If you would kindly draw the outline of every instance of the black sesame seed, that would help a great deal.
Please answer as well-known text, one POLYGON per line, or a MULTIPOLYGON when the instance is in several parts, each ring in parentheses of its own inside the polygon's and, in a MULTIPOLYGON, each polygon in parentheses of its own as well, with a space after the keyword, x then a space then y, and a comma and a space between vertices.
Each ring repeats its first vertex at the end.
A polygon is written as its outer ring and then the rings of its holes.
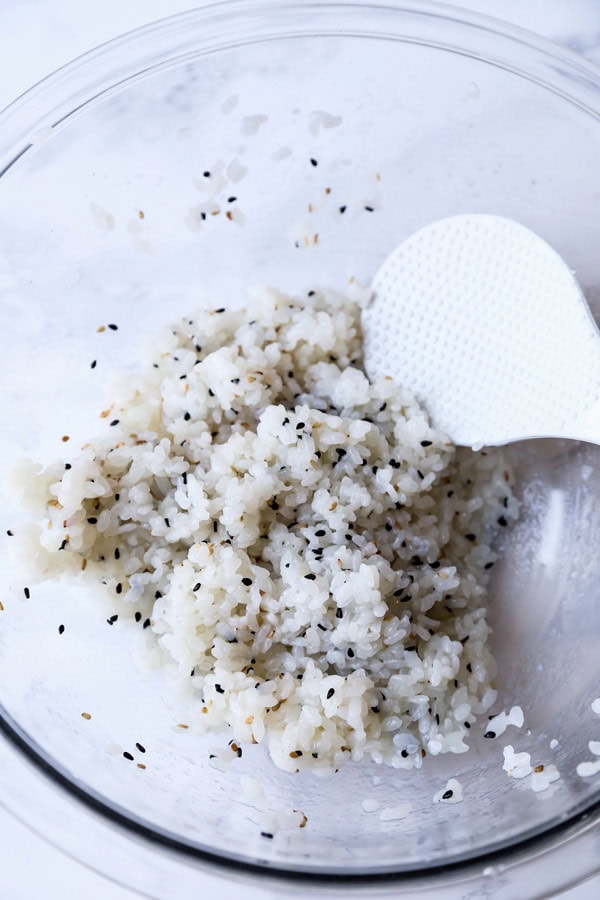
POLYGON ((310 574, 307 574, 303 577, 307 580, 314 580, 316 579, 316 575, 312 573, 308 573, 310 574))
POLYGON ((434 561, 429 564, 431 569, 435 570, 439 569, 441 565, 440 561, 435 560, 437 561, 434 561))
POLYGON ((385 523, 385 529, 387 532, 391 532, 392 530, 392 525, 388 522, 389 523, 385 523))
POLYGON ((207 170, 203 172, 203 177, 208 178, 212 175, 211 174, 210 171, 207 170))
POLYGON ((191 415, 189 412, 185 412, 185 413, 183 417, 185 421, 189 421, 191 419, 191 415))
POLYGON ((447 493, 447 497, 450 498, 455 494, 454 490, 449 490, 447 493))
POLYGON ((489 562, 484 565, 484 569, 487 570, 491 569, 494 565, 494 562, 489 562))
POLYGON ((140 611, 136 611, 134 617, 136 622, 140 622, 142 618, 142 615, 140 611))
POLYGON ((472 673, 472 667, 471 663, 467 663, 466 668, 469 673, 472 673))
POLYGON ((325 631, 327 631, 327 627, 324 625, 320 623, 319 622, 317 626, 320 630, 325 631))
POLYGON ((7 530, 6 532, 7 536, 11 537, 15 535, 14 534, 11 530, 7 530))
POLYGON ((231 379, 231 383, 236 385, 239 384, 240 380, 239 376, 235 378, 231 379))
POLYGON ((194 585, 193 589, 193 592, 197 592, 200 588, 202 583, 198 582, 194 585))
POLYGON ((113 427, 119 424, 119 419, 115 419, 110 422, 110 426, 113 427))
POLYGON ((215 396, 213 391, 209 387, 208 392, 208 393, 210 397, 214 397, 215 396))
POLYGON ((127 751, 124 751, 123 753, 123 757, 128 760, 132 762, 134 758, 132 754, 127 751))
POLYGON ((472 728, 471 727, 471 724, 468 722, 464 722, 464 727, 468 729, 472 728))
POLYGON ((326 531, 324 529, 320 529, 315 532, 315 536, 318 537, 322 537, 326 535, 326 531))
POLYGON ((490 739, 494 739, 496 737, 496 733, 495 732, 490 730, 491 731, 486 731, 484 734, 484 738, 490 739))
POLYGON ((24 590, 24 595, 26 599, 29 599, 31 595, 30 593, 30 589, 27 587, 25 587, 24 590))
POLYGON ((214 311, 218 314, 220 314, 225 312, 225 308, 219 308, 214 311))
POLYGON ((421 480, 425 479, 424 478, 424 475, 421 470, 417 469, 417 473, 421 480))
POLYGON ((252 579, 248 577, 244 577, 243 579, 242 577, 242 584, 246 585, 244 586, 248 586, 252 585, 252 579))
POLYGON ((221 685, 217 683, 215 685, 215 690, 220 694, 224 694, 225 692, 221 685))
POLYGON ((318 753, 316 752, 312 752, 311 754, 313 758, 317 759, 318 757, 318 753))
POLYGON ((160 599, 162 596, 162 594, 159 590, 155 591, 155 599, 160 599))
POLYGON ((118 619, 118 615, 114 614, 106 620, 109 625, 113 625, 118 619))
POLYGON ((90 368, 93 369, 96 367, 97 363, 97 361, 95 360, 93 360, 90 365, 90 368))
POLYGON ((347 453, 346 449, 341 448, 337 448, 336 451, 337 454, 340 459, 344 457, 347 453))
POLYGON ((58 628, 58 632, 61 636, 63 634, 65 630, 65 627, 62 623, 58 628))
POLYGON ((375 466, 372 466, 372 471, 375 476, 377 472, 379 467, 377 465, 373 465, 375 466))
POLYGON ((450 788, 443 793, 442 798, 443 800, 447 800, 451 798, 453 796, 453 792, 450 788))
POLYGON ((374 211, 374 208, 372 206, 366 205, 364 206, 365 211, 372 212, 374 211))
POLYGON ((273 834, 268 832, 261 831, 260 833, 262 837, 269 839, 273 839, 273 834))
POLYGON ((216 533, 217 533, 218 529, 218 523, 215 519, 213 522, 213 532, 216 533))
POLYGON ((330 688, 327 693, 327 699, 331 699, 334 695, 335 694, 335 690, 334 688, 330 688))
POLYGON ((228 196, 227 202, 230 203, 236 202, 237 198, 236 196, 230 196, 229 198, 228 196))
POLYGON ((336 611, 335 615, 337 619, 342 619, 343 617, 343 610, 340 608, 339 607, 336 611))
POLYGON ((64 550, 67 545, 68 541, 68 538, 64 538, 59 547, 59 550, 64 550))
POLYGON ((148 618, 146 618, 143 623, 143 629, 149 628, 151 624, 151 620, 148 618))
POLYGON ((310 162, 313 167, 315 167, 318 165, 318 161, 314 158, 310 158, 310 162))
POLYGON ((303 422, 298 422, 296 425, 296 430, 300 430, 304 428, 305 427, 305 423, 303 422))
POLYGON ((436 722, 439 727, 440 722, 440 718, 438 713, 436 713, 435 716, 436 722))
POLYGON ((66 463, 64 467, 66 471, 67 470, 69 470, 73 467, 72 466, 70 463, 66 463))
POLYGON ((170 521, 168 517, 164 517, 164 521, 167 528, 170 528, 170 521))
POLYGON ((273 500, 269 505, 272 510, 276 511, 279 509, 279 505, 276 500, 273 500))
POLYGON ((421 446, 425 448, 430 446, 432 445, 432 441, 428 440, 423 440, 419 443, 421 443, 421 446))
POLYGON ((407 758, 409 755, 407 750, 406 749, 402 749, 404 750, 401 750, 401 755, 403 758, 407 758))
POLYGON ((290 421, 288 417, 285 417, 282 422, 282 425, 286 425, 289 424, 289 420, 290 421))
POLYGON ((117 503, 120 499, 120 493, 116 492, 114 496, 115 501, 117 501, 117 503))
POLYGON ((351 658, 353 658, 355 654, 352 648, 348 648, 347 653, 347 655, 351 658))
POLYGON ((465 535, 465 537, 466 539, 471 542, 475 542, 476 540, 476 535, 472 533, 469 533, 465 535))
POLYGON ((112 323, 110 324, 108 324, 108 328, 111 330, 115 331, 118 330, 118 326, 116 324, 112 323))
POLYGON ((500 516, 497 521, 500 526, 505 527, 508 525, 506 518, 504 516, 500 516))
POLYGON ((504 508, 507 508, 508 506, 508 497, 504 497, 503 500, 503 504, 504 508))

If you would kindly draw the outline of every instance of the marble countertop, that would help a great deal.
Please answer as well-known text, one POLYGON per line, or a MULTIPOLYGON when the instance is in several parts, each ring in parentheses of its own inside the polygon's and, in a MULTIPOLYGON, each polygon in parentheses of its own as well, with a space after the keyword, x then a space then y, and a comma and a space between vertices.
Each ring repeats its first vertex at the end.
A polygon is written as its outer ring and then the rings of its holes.
MULTIPOLYGON (((83 3, 79 0, 3 0, 0 4, 0 109, 37 81, 71 59, 102 42, 131 29, 155 20, 203 4, 176 0, 105 0, 101 3, 83 3)), ((60 900, 70 896, 85 896, 87 900, 133 900, 138 895, 110 882, 64 855, 11 817, 0 807, 0 897, 4 900, 60 900)), ((458 0, 454 4, 512 22, 568 47, 600 65, 600 2, 593 0, 458 0)), ((217 896, 224 900, 234 896, 234 887, 219 879, 206 875, 198 895, 217 896)), ((561 895, 568 900, 595 900, 600 894, 600 877, 561 895)), ((260 900, 276 896, 267 890, 235 886, 235 896, 243 895, 245 900, 260 900)))

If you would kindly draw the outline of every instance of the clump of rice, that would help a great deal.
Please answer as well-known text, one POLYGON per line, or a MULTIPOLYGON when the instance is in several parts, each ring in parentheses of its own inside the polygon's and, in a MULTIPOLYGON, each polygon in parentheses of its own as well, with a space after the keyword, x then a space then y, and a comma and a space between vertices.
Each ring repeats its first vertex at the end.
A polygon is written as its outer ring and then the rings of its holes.
POLYGON ((141 374, 124 376, 115 391, 103 436, 84 445, 68 468, 62 463, 22 473, 45 507, 40 523, 19 529, 20 541, 34 541, 39 579, 67 573, 105 585, 120 618, 152 630, 164 656, 193 689, 189 722, 202 731, 229 728, 237 744, 265 742, 275 763, 286 771, 310 768, 331 771, 347 760, 369 759, 399 768, 420 767, 426 753, 464 752, 471 723, 494 703, 494 662, 488 647, 485 587, 495 556, 490 546, 496 531, 517 515, 509 471, 501 450, 459 450, 430 425, 422 407, 388 377, 371 385, 361 367, 360 305, 363 301, 320 290, 298 300, 266 288, 255 295, 246 310, 202 310, 159 334, 141 374))

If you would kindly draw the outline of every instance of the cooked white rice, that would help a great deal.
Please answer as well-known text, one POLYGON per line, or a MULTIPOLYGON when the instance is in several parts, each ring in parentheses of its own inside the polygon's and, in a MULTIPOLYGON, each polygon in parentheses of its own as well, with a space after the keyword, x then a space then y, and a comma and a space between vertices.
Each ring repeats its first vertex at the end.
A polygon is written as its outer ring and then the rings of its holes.
POLYGON ((189 723, 202 731, 228 728, 236 742, 265 742, 275 763, 286 771, 309 768, 331 771, 347 760, 369 759, 402 768, 420 767, 425 753, 465 752, 469 725, 495 701, 494 662, 488 648, 485 585, 495 557, 490 545, 496 530, 516 515, 510 472, 499 449, 476 452, 457 448, 433 428, 415 400, 388 378, 370 384, 361 368, 360 301, 323 290, 298 299, 263 289, 244 310, 203 310, 166 329, 157 339, 141 374, 123 377, 104 416, 104 436, 85 444, 68 469, 63 462, 22 472, 46 507, 38 524, 18 529, 21 545, 34 541, 39 579, 66 573, 106 585, 120 620, 152 630, 165 656, 194 690, 189 723))

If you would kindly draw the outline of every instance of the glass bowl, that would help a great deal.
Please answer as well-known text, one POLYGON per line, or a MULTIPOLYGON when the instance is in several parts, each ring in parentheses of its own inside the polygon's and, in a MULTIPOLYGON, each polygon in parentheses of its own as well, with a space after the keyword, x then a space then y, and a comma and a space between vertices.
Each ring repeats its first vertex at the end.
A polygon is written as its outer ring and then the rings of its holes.
MULTIPOLYGON (((545 238, 575 270, 597 319, 600 315, 600 72, 571 54, 492 20, 427 2, 329 3, 249 1, 218 4, 169 19, 112 42, 53 74, 0 116, 0 361, 5 423, 0 440, 3 473, 22 455, 44 461, 63 456, 96 432, 104 372, 135 368, 141 337, 209 297, 241 303, 249 284, 270 283, 298 293, 320 283, 343 288, 351 278, 367 283, 390 249, 419 226, 452 213, 483 211, 516 218, 545 238), (233 218, 226 217, 228 196, 237 196, 233 218), (207 196, 205 171, 218 188, 207 196), (208 201, 220 213, 202 219, 208 201)), ((216 740, 187 731, 158 671, 139 672, 127 630, 105 625, 105 610, 81 589, 46 583, 28 590, 7 559, 10 527, 20 516, 5 479, 2 508, 2 567, 6 574, 0 614, 0 797, 16 816, 90 866, 153 897, 193 897, 206 870, 302 890, 421 892, 423 896, 543 896, 599 871, 600 780, 576 774, 600 728, 591 704, 597 696, 600 587, 598 493, 600 456, 596 447, 564 442, 531 442, 513 449, 522 509, 519 522, 504 541, 492 584, 490 606, 498 668, 498 709, 521 705, 526 726, 491 742, 477 725, 469 754, 430 758, 419 772, 408 773, 352 764, 328 779, 282 773, 257 745, 223 772, 208 764, 216 740), (560 771, 560 779, 538 794, 502 770, 505 743, 560 771), (293 809, 305 812, 307 828, 285 827, 270 841, 260 836, 269 815, 289 816, 293 809), (432 802, 449 777, 459 778, 465 795, 460 805, 432 802), (262 781, 267 811, 244 790, 248 777, 262 781), (412 812, 402 819, 393 812, 408 802, 412 812)))

